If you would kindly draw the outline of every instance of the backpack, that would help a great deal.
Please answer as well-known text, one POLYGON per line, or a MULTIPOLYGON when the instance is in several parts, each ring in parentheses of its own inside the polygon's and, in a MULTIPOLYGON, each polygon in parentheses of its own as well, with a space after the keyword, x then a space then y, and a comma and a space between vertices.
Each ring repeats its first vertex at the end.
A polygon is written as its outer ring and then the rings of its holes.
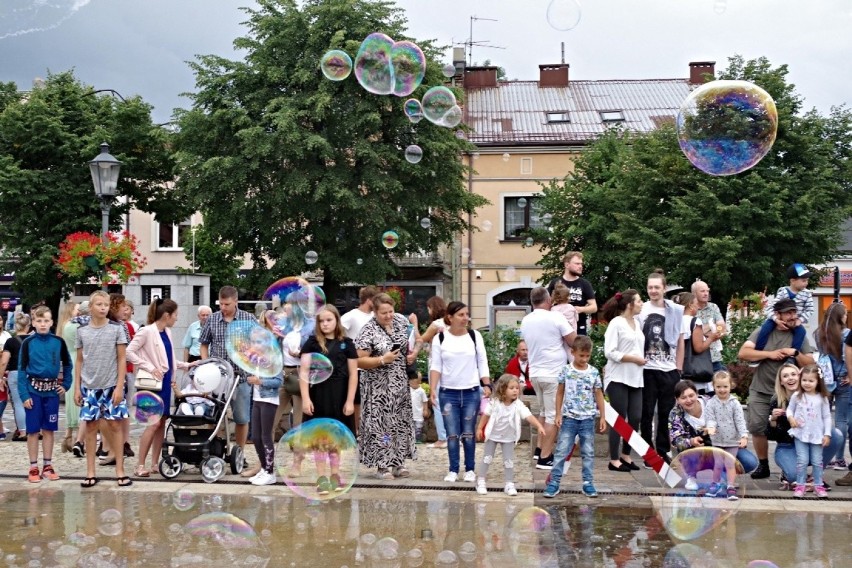
POLYGON ((816 362, 821 372, 822 377, 826 387, 832 393, 836 386, 832 358, 828 353, 821 353, 816 362))
MULTIPOLYGON (((481 373, 479 369, 478 358, 478 353, 477 344, 474 331, 471 329, 467 330, 469 336, 474 344, 475 355, 475 359, 477 364, 477 371, 481 373)), ((442 344, 444 340, 444 333, 442 330, 438 335, 439 340, 439 344, 442 344)))

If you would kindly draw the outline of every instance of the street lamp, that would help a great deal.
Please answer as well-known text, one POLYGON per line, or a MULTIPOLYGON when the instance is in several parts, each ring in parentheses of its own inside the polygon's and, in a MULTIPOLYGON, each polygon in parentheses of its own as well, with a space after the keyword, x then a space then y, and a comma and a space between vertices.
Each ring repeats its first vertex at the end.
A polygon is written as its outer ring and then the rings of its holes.
MULTIPOLYGON (((104 245, 108 244, 109 214, 113 200, 117 193, 117 185, 121 164, 116 158, 109 153, 109 145, 105 142, 100 145, 100 154, 89 163, 90 170, 96 196, 101 200, 102 220, 102 237, 104 245)), ((102 289, 108 290, 105 284, 102 289)))

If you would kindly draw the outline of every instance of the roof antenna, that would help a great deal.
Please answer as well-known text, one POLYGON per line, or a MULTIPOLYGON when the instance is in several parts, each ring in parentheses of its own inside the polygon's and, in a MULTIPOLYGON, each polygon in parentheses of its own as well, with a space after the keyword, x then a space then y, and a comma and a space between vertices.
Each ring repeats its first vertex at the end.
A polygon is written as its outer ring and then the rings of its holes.
POLYGON ((561 63, 564 64, 565 64, 565 43, 563 42, 561 42, 561 63))

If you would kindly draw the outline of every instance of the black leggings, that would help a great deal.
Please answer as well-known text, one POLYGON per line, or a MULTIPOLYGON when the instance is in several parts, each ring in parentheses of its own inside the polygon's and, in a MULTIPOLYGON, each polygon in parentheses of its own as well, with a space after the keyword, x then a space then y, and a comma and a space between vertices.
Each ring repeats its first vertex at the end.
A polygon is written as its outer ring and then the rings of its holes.
POLYGON ((661 455, 666 454, 671 449, 671 443, 669 438, 668 423, 669 415, 675 404, 674 387, 680 379, 680 374, 677 370, 663 371, 645 368, 643 372, 644 387, 642 393, 642 416, 640 422, 642 438, 661 455), (652 433, 654 420, 655 408, 657 416, 657 424, 656 431, 652 433))
POLYGON ((274 473, 274 459, 275 455, 274 434, 274 420, 278 405, 267 402, 253 401, 251 417, 252 435, 253 442, 260 462, 261 467, 269 473, 274 473))
MULTIPOLYGON (((609 383, 606 389, 610 404, 615 411, 630 424, 633 429, 638 431, 642 414, 642 387, 633 387, 613 381, 609 383)), ((628 441, 620 436, 614 429, 610 427, 609 434, 609 445, 610 459, 614 461, 620 459, 619 448, 619 442, 623 443, 621 454, 629 456, 631 451, 628 441)))

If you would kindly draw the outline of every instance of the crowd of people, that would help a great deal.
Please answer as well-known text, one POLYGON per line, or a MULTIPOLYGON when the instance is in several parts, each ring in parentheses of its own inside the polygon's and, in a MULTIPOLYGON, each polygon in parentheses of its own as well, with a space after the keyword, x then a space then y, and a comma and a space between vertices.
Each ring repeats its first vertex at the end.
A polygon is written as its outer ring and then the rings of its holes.
MULTIPOLYGON (((422 330, 416 316, 398 314, 392 297, 369 285, 359 291, 359 306, 343 315, 329 303, 309 318, 297 302, 253 315, 238 308, 238 291, 230 285, 219 290, 217 312, 203 305, 178 346, 170 333, 178 318, 178 305, 170 299, 156 299, 149 307, 146 325, 139 327, 132 321, 133 307, 123 295, 96 292, 84 303, 67 302, 53 334, 53 316, 46 306, 15 316, 14 335, 3 338, 0 365, 0 411, 12 400, 16 427, 12 440, 27 440, 30 482, 59 479, 52 460, 60 397, 65 397, 66 433, 61 448, 87 460, 86 488, 99 483, 96 465, 114 465, 119 487, 133 484, 124 467, 124 458, 137 457, 132 476, 146 478, 157 471, 173 393, 181 398, 173 412, 206 416, 212 407, 195 386, 181 374, 209 357, 228 360, 227 327, 234 321, 254 322, 277 334, 284 368, 277 376, 261 377, 233 365, 237 384, 230 404, 237 446, 244 449, 250 434, 259 460, 241 473, 254 485, 276 484, 275 443, 286 430, 318 417, 338 420, 357 438, 359 462, 382 480, 409 477, 426 418, 433 415, 438 440, 430 446, 447 449, 447 482, 471 482, 479 494, 487 494, 486 476, 500 446, 507 495, 514 496, 514 451, 524 420, 539 431, 534 467, 549 472, 543 496, 554 497, 577 444, 582 464, 582 493, 595 498, 593 467, 595 433, 606 432, 606 402, 667 462, 674 453, 712 445, 731 457, 712 464, 712 494, 737 499, 734 477, 739 467, 757 480, 770 477, 768 440, 776 441, 775 462, 781 470, 780 486, 802 496, 808 487, 820 498, 827 497, 823 468, 846 469, 845 446, 849 441, 849 384, 845 361, 851 346, 843 303, 831 304, 814 338, 821 356, 816 357, 803 326, 814 317, 807 268, 797 264, 789 268, 790 286, 779 289, 765 321, 740 347, 739 358, 755 366, 746 414, 733 393, 733 380, 722 364, 720 339, 728 332, 719 307, 709 301, 710 286, 699 280, 674 300, 666 299, 666 277, 660 270, 649 275, 646 285, 647 302, 635 288, 618 292, 599 311, 592 286, 583 277, 583 254, 574 251, 564 256, 564 275, 530 292, 532 311, 522 319, 517 352, 493 384, 485 344, 480 332, 470 329, 470 312, 465 303, 433 297, 427 303, 430 320, 422 330), (156 382, 167 409, 146 426, 135 454, 129 443, 128 393, 142 376, 156 382), (603 347, 606 367, 597 370, 591 363, 594 346, 588 335, 590 314, 598 314, 607 325, 603 347), (313 353, 331 361, 329 380, 312 385, 308 375, 313 353), (416 364, 420 351, 428 351, 428 397, 416 364), (535 395, 540 416, 533 416, 521 396, 535 395), (483 458, 476 464, 476 441, 484 443, 483 458), (281 310, 288 314, 285 333, 278 324, 281 310), (829 400, 836 402, 834 424, 829 400), (37 463, 41 441, 42 467, 37 463), (746 449, 751 436, 754 453, 746 449)), ((608 470, 627 473, 639 469, 628 441, 610 428, 608 470)), ((334 451, 317 468, 316 491, 323 495, 344 486, 334 451)), ((697 490, 696 471, 687 471, 686 490, 697 490)), ((852 485, 852 470, 836 484, 852 485)))

